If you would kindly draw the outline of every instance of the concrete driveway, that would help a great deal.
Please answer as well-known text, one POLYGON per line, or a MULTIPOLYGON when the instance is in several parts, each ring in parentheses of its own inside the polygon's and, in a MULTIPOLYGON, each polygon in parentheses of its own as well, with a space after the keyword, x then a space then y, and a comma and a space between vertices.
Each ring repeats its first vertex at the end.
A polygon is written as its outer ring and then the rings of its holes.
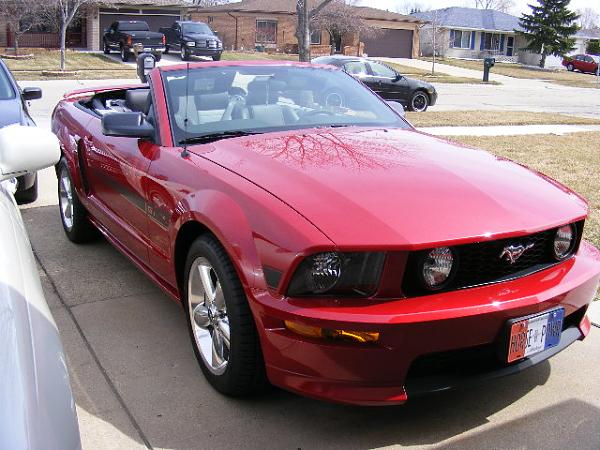
MULTIPOLYGON (((365 408, 332 405, 303 398, 275 389, 260 397, 235 400, 218 395, 205 381, 194 357, 187 334, 182 310, 104 240, 79 247, 67 241, 62 232, 55 194, 56 182, 51 168, 41 174, 40 201, 22 212, 39 265, 45 292, 60 331, 67 355, 78 411, 84 449, 144 448, 201 449, 258 448, 321 449, 325 448, 358 449, 389 447, 477 449, 490 448, 562 449, 568 447, 597 450, 600 446, 600 391, 598 372, 600 365, 600 329, 593 328, 587 340, 577 343, 551 360, 516 376, 463 390, 416 399, 401 407, 365 408)), ((44 90, 44 100, 32 102, 32 112, 40 126, 48 126, 52 108, 64 92, 88 85, 121 83, 123 81, 81 82, 63 80, 50 82, 27 82, 22 85, 40 85, 44 90)), ((481 98, 481 87, 471 84, 471 101, 481 98)), ((501 103, 498 90, 488 92, 497 104, 501 103)), ((469 87, 452 85, 444 103, 451 98, 450 91, 469 87)), ((520 106, 529 107, 524 99, 520 106)))
POLYGON ((600 329, 593 328, 588 339, 578 342, 551 360, 513 377, 458 391, 416 399, 401 407, 369 408, 333 405, 306 399, 274 388, 261 398, 233 399, 221 396, 208 385, 198 367, 189 342, 182 309, 159 290, 104 240, 80 247, 71 243, 63 235, 57 206, 23 210, 23 215, 40 268, 46 293, 66 350, 76 399, 84 449, 138 448, 203 449, 239 448, 268 449, 359 449, 391 447, 478 449, 491 448, 599 449, 600 445, 600 388, 597 383, 600 364, 600 329))

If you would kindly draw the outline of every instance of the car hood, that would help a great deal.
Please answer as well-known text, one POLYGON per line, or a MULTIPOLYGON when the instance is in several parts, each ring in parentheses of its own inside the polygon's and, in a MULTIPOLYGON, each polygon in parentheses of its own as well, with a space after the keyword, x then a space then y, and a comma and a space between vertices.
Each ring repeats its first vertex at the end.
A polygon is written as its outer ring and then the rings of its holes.
POLYGON ((408 87, 412 90, 422 88, 422 89, 431 90, 435 90, 435 87, 431 84, 427 82, 421 80, 410 78, 406 78, 408 85, 408 87))
POLYGON ((224 140, 190 149, 262 187, 303 215, 339 246, 417 249, 443 243, 454 244, 535 232, 553 227, 584 217, 587 213, 587 206, 584 200, 560 184, 522 166, 483 151, 460 146, 413 130, 346 128, 275 133, 224 140))
POLYGON ((4 100, 0 100, 0 128, 12 124, 24 124, 22 106, 20 101, 17 97, 17 99, 4 100))
POLYGON ((197 33, 185 33, 184 37, 191 40, 198 41, 212 39, 210 40, 215 40, 220 42, 220 39, 216 37, 217 36, 211 34, 197 33))

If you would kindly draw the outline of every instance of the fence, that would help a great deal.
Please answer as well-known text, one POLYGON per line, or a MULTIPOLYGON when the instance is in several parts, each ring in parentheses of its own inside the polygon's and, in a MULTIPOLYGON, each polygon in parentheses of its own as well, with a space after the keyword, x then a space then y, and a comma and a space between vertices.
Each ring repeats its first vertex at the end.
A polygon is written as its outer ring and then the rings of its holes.
MULTIPOLYGON (((19 38, 19 47, 46 48, 59 48, 60 44, 59 33, 50 33, 26 32, 19 38)), ((68 48, 77 47, 86 47, 86 35, 80 32, 68 32, 66 36, 66 45, 68 48)), ((12 32, 7 32, 7 47, 14 47, 14 36, 12 32)))

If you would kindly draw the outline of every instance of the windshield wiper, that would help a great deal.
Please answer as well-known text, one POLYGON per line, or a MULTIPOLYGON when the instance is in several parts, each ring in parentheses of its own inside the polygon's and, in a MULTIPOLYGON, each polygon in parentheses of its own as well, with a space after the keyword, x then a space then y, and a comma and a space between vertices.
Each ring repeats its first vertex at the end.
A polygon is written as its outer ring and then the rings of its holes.
POLYGON ((193 144, 200 143, 208 143, 217 141, 223 139, 262 134, 261 132, 251 131, 243 131, 225 131, 221 132, 213 133, 190 137, 179 141, 179 145, 193 144))

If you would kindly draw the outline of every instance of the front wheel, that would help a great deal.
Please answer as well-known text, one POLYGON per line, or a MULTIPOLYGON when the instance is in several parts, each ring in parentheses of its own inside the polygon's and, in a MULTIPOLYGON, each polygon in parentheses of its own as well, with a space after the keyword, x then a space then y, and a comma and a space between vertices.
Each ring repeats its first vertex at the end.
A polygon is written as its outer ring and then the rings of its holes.
POLYGON ((73 185, 72 180, 66 160, 62 158, 59 163, 58 168, 58 185, 59 207, 61 219, 64 231, 70 241, 77 243, 82 243, 94 240, 99 234, 87 218, 88 212, 81 203, 73 185))
POLYGON ((429 104, 429 100, 427 95, 422 91, 417 91, 412 94, 408 107, 409 110, 416 112, 422 112, 426 111, 429 104))
POLYGON ((218 55, 213 55, 212 58, 213 61, 220 61, 221 59, 221 54, 216 54, 218 55))
POLYGON ((200 237, 192 244, 186 261, 184 283, 184 298, 188 327, 195 355, 206 378, 215 389, 224 394, 234 396, 248 395, 262 389, 266 384, 263 360, 255 324, 242 286, 235 270, 226 252, 215 238, 208 234, 200 237))
POLYGON ((28 204, 32 203, 37 200, 38 194, 38 177, 36 172, 35 179, 33 185, 29 188, 21 191, 17 190, 17 191, 14 195, 16 201, 18 205, 28 204))
POLYGON ((184 46, 182 44, 180 54, 182 62, 183 61, 188 61, 190 56, 188 52, 184 46))
POLYGON ((107 42, 106 39, 103 43, 103 53, 108 55, 109 53, 110 55, 110 47, 107 42))
POLYGON ((122 46, 121 49, 121 53, 120 51, 122 61, 125 62, 129 61, 130 55, 128 48, 126 46, 122 46))

